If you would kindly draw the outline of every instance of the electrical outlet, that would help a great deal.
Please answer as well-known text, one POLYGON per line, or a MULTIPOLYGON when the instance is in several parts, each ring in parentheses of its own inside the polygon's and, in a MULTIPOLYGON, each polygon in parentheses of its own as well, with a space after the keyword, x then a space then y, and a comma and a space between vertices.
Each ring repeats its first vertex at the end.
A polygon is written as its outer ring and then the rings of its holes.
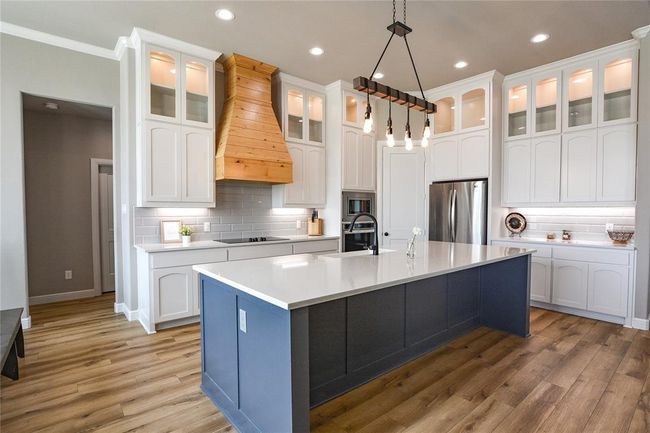
POLYGON ((204 222, 203 225, 203 231, 205 232, 209 232, 211 229, 211 223, 209 222, 204 222))
POLYGON ((610 223, 607 223, 606 226, 606 231, 612 231, 614 228, 614 224, 610 223))
POLYGON ((296 220, 296 229, 301 229, 302 227, 302 221, 300 220, 296 220))
POLYGON ((242 309, 239 309, 239 325, 240 329, 243 333, 247 333, 247 328, 246 311, 242 309))
POLYGON ((66 280, 71 280, 72 278, 72 270, 65 270, 64 275, 64 276, 66 280))

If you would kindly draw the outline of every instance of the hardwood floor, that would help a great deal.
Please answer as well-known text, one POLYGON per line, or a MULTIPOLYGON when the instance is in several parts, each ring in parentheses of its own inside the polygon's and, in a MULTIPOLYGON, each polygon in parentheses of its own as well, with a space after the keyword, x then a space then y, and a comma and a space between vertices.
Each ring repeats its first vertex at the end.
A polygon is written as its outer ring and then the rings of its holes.
MULTIPOLYGON (((537 309, 532 310, 532 337, 524 339, 482 328, 311 411, 312 432, 428 432, 442 433, 481 432, 612 432, 631 433, 650 432, 650 334, 610 324, 537 309)), ((97 298, 31 307, 33 328, 25 332, 26 358, 20 365, 21 378, 17 383, 2 377, 0 396, 0 431, 5 432, 234 432, 226 419, 200 391, 200 353, 198 324, 146 335, 140 325, 112 312, 112 295, 97 298)))

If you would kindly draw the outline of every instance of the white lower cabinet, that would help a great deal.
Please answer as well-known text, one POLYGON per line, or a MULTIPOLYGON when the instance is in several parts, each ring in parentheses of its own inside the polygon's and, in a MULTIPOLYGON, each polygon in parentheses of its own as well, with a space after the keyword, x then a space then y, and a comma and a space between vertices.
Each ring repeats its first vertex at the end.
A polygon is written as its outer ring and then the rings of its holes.
POLYGON ((628 266, 604 264, 589 264, 588 271, 588 286, 587 309, 592 311, 619 316, 625 316, 627 308, 628 286, 628 266))
POLYGON ((156 323, 179 319, 194 315, 194 297, 198 298, 198 294, 194 293, 193 274, 191 266, 157 269, 152 272, 152 279, 154 295, 154 319, 156 323))
POLYGON ((477 131, 433 139, 430 144, 430 172, 428 177, 430 181, 439 181, 484 178, 489 176, 490 149, 489 140, 490 129, 485 129, 477 131))
POLYGON ((552 283, 551 279, 552 273, 552 266, 551 259, 534 257, 531 260, 531 299, 536 301, 545 302, 551 302, 551 289, 552 283))
POLYGON ((583 309, 587 309, 588 273, 588 263, 559 260, 553 260, 553 276, 552 303, 573 308, 583 309))

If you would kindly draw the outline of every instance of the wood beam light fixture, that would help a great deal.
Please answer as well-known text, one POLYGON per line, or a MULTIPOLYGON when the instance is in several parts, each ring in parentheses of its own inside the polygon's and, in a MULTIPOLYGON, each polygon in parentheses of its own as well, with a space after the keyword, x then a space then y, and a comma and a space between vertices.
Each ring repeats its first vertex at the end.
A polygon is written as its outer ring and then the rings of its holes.
POLYGON ((422 147, 428 147, 428 141, 431 136, 429 114, 437 112, 435 103, 428 102, 424 93, 408 42, 407 35, 413 31, 406 24, 406 0, 403 0, 403 22, 396 21, 396 0, 393 0, 393 23, 386 28, 390 33, 390 37, 369 77, 375 77, 375 73, 395 34, 404 39, 406 47, 422 98, 401 91, 387 86, 372 79, 360 76, 353 80, 353 86, 356 90, 366 93, 367 99, 363 130, 367 133, 371 132, 373 124, 372 109, 370 103, 370 95, 383 99, 388 99, 389 117, 387 122, 386 137, 388 146, 393 147, 395 143, 392 125, 392 102, 407 107, 407 122, 405 126, 405 146, 407 150, 411 150, 413 146, 410 124, 410 109, 424 113, 425 120, 421 143, 422 147))

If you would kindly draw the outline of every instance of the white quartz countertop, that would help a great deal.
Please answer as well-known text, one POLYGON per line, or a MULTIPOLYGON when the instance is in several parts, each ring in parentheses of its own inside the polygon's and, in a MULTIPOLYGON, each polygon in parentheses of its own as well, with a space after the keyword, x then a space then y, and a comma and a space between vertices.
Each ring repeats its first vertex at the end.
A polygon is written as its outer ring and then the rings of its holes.
POLYGON ((453 272, 530 254, 536 250, 529 249, 439 242, 420 242, 414 259, 408 259, 404 251, 382 250, 378 256, 373 256, 367 251, 322 255, 307 254, 198 265, 192 267, 196 271, 284 309, 295 309, 370 291, 453 272))
POLYGON ((233 248, 245 246, 253 246, 273 244, 293 243, 302 242, 324 240, 332 240, 339 239, 339 236, 331 236, 325 235, 319 236, 297 235, 291 236, 278 236, 286 239, 286 240, 249 243, 229 244, 217 241, 211 240, 191 242, 189 245, 184 246, 180 243, 162 244, 163 243, 140 244, 133 245, 135 248, 140 249, 146 252, 154 252, 175 251, 220 248, 233 248))
POLYGON ((532 243, 553 246, 568 246, 581 247, 604 248, 608 248, 634 251, 635 247, 633 243, 623 244, 616 244, 611 241, 598 241, 576 240, 570 240, 566 241, 561 239, 549 240, 544 238, 508 237, 506 238, 494 239, 494 241, 507 242, 532 243))

